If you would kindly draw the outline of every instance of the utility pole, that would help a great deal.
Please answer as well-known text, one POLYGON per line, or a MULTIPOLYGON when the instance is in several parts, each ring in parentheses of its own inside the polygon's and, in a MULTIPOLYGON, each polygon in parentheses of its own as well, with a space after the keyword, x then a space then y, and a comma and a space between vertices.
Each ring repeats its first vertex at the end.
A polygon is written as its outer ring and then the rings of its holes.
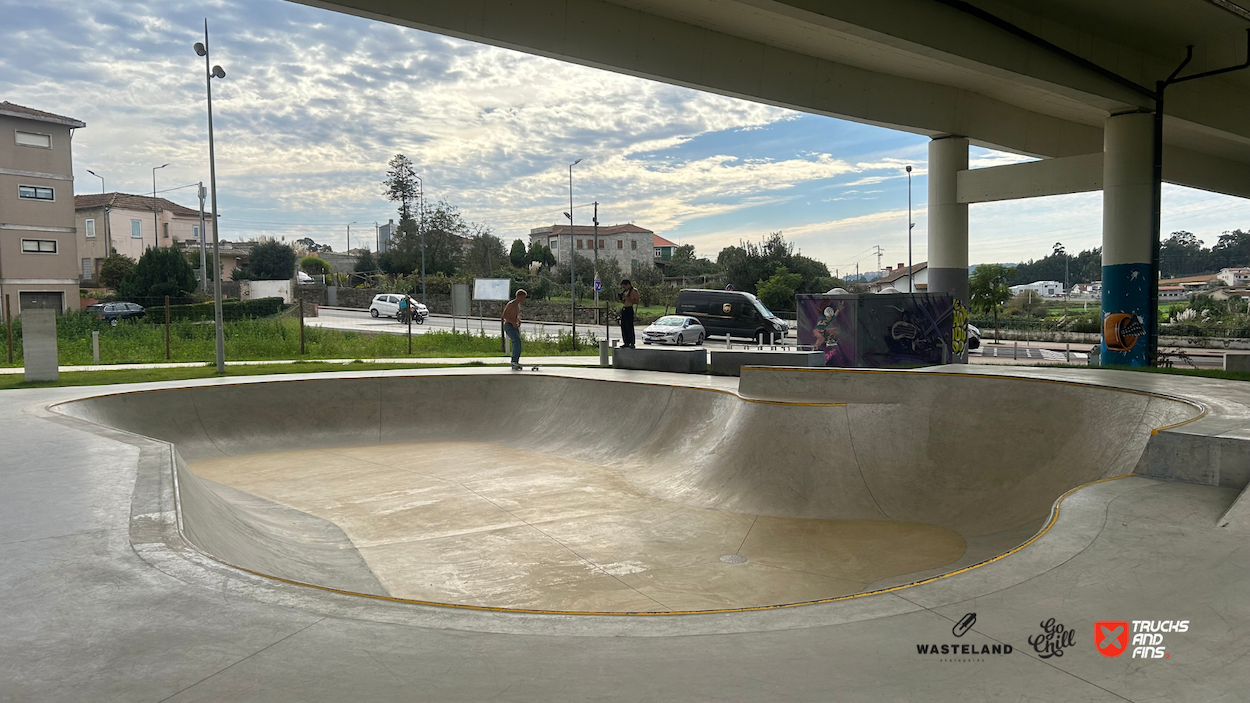
MULTIPOLYGON (((597 208, 598 204, 596 200, 594 203, 593 227, 594 259, 594 281, 600 282, 600 288, 602 284, 599 277, 598 264, 598 253, 599 249, 598 230, 599 223, 597 217, 597 208)), ((594 305, 596 309, 596 316, 598 315, 599 297, 599 292, 598 287, 592 286, 595 287, 594 294, 594 305)))
MULTIPOLYGON (((879 274, 883 271, 882 266, 882 261, 883 251, 879 245, 875 245, 877 261, 877 270, 879 274)), ((858 263, 857 265, 857 271, 858 269, 858 263)))
POLYGON ((208 279, 206 245, 205 212, 205 201, 207 194, 202 181, 198 185, 197 192, 199 200, 199 228, 201 276, 201 288, 204 293, 208 293, 208 279))

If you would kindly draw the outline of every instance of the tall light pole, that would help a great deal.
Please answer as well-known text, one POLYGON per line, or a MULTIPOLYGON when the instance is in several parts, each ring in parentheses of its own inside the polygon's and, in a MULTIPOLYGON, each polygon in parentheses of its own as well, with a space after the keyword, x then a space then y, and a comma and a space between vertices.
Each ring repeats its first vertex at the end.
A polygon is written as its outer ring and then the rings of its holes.
POLYGON ((156 197, 156 171, 164 168, 171 164, 167 163, 153 168, 152 169, 153 195, 152 205, 154 216, 154 248, 159 248, 159 236, 158 209, 156 197))
MULTIPOLYGON (((103 204, 106 249, 105 254, 106 257, 112 253, 110 223, 110 215, 111 207, 106 203, 103 204)), ((106 194, 105 184, 105 180, 103 176, 87 168, 87 172, 101 180, 101 191, 102 195, 106 194)))
POLYGON ((424 200, 423 179, 419 176, 415 176, 418 184, 418 202, 419 214, 418 225, 421 247, 421 274, 422 296, 422 303, 428 305, 428 300, 426 294, 426 247, 425 242, 424 205, 424 200))
POLYGON ((569 231, 570 237, 569 252, 571 290, 572 346, 575 351, 577 347, 576 332, 576 302, 575 269, 574 226, 573 215, 574 211, 573 202, 573 166, 579 164, 582 159, 578 159, 568 166, 569 174, 569 195, 570 203, 569 212, 565 213, 569 221, 569 231))
POLYGON ((914 271, 912 257, 912 230, 914 227, 912 220, 912 166, 908 165, 906 169, 908 180, 908 250, 909 254, 908 259, 908 269, 909 293, 914 293, 914 271))
POLYGON ((225 78, 225 71, 219 66, 214 66, 210 69, 211 62, 210 58, 207 19, 204 21, 204 42, 195 44, 194 48, 197 54, 205 58, 209 147, 210 171, 210 180, 214 241, 214 305, 216 336, 216 365, 218 374, 225 374, 224 335, 220 272, 219 215, 215 174, 215 155, 212 119, 211 82, 214 78, 225 78))

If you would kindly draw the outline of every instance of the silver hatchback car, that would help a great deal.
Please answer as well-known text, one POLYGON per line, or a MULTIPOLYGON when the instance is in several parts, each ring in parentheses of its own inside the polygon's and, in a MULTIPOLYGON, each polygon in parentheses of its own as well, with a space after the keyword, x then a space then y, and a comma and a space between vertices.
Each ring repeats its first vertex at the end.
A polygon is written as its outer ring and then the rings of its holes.
POLYGON ((670 344, 681 345, 692 343, 697 346, 702 344, 706 337, 706 331, 699 321, 692 317, 677 315, 668 315, 660 318, 643 330, 643 344, 670 344))

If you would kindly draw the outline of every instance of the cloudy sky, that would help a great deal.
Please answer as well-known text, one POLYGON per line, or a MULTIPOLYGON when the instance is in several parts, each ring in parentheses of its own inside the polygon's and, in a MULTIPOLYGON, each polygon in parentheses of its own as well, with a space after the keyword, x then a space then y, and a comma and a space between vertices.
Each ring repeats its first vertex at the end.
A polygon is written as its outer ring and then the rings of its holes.
MULTIPOLYGON (((82 119, 89 126, 75 135, 76 192, 98 192, 101 183, 85 169, 104 175, 108 191, 151 192, 151 167, 170 162, 158 175, 159 191, 208 179, 202 60, 192 53, 206 15, 212 18, 213 59, 227 70, 227 78, 213 83, 219 195, 224 238, 310 237, 343 250, 351 222, 354 247, 373 243, 373 223, 396 217, 380 186, 389 157, 401 151, 415 162, 431 199, 445 198, 508 241, 538 227, 562 221, 568 206, 567 165, 577 158, 574 199, 578 223, 589 221, 588 202, 599 201, 601 223, 634 222, 713 257, 720 248, 778 230, 839 272, 876 269, 875 246, 881 246, 886 266, 907 260, 908 181, 902 166, 913 164, 914 260, 925 260, 926 138, 713 95, 273 0, 139 3, 0 0, 0 99, 82 119)), ((1040 257, 1059 241, 1071 252, 1099 245, 1101 225, 1100 193, 972 206, 971 262, 1012 262, 1040 257)), ((1223 230, 1250 227, 1250 202, 1166 185, 1164 231, 1190 230, 1211 245, 1223 230)), ((1019 157, 977 149, 973 166, 1013 162, 1019 157)), ((193 187, 164 193, 175 202, 195 206, 193 187)))

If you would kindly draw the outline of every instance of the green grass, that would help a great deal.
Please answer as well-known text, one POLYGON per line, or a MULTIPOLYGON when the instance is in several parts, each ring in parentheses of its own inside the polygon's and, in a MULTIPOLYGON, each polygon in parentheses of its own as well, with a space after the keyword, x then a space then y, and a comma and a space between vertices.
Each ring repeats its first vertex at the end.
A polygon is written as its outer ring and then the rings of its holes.
MULTIPOLYGON (((219 377, 212 365, 205 366, 150 369, 124 369, 118 370, 65 372, 60 374, 57 382, 24 382, 22 374, 0 374, 0 390, 70 386, 105 385, 184 380, 219 377)), ((273 374, 314 373, 341 371, 365 371, 403 369, 438 368, 468 366, 488 366, 480 363, 459 364, 377 363, 354 362, 347 364, 312 361, 281 364, 228 366, 224 377, 240 377, 273 374)))
MULTIPOLYGON (((380 333, 376 334, 312 327, 305 327, 306 352, 301 358, 298 319, 277 317, 224 323, 227 360, 406 358, 498 356, 503 354, 499 337, 441 331, 412 335, 412 354, 408 354, 407 336, 380 333)), ((58 318, 58 361, 60 365, 92 365, 91 331, 100 331, 100 364, 166 362, 164 325, 128 321, 111 328, 88 316, 71 314, 58 318)), ((215 360, 215 333, 212 323, 178 322, 170 325, 170 362, 208 362, 215 360)), ((523 353, 528 356, 596 355, 598 343, 589 335, 579 335, 579 350, 573 351, 571 337, 566 334, 544 337, 526 336, 523 353)), ((22 350, 19 331, 14 332, 14 366, 22 366, 22 350)), ((6 350, 0 335, 0 365, 7 366, 6 350)))

